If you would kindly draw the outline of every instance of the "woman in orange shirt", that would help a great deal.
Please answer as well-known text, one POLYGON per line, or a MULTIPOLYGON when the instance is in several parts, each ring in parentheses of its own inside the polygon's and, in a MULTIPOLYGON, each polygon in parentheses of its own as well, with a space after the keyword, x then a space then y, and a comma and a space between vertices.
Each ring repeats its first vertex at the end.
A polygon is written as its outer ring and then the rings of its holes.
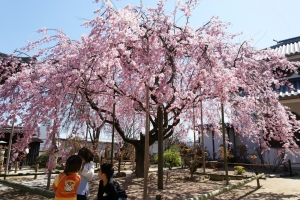
POLYGON ((80 156, 76 155, 72 155, 67 159, 65 167, 64 172, 59 174, 55 179, 53 183, 52 188, 55 192, 55 196, 54 200, 76 200, 77 196, 77 190, 79 186, 81 179, 81 178, 78 174, 81 168, 82 164, 82 159, 80 156))

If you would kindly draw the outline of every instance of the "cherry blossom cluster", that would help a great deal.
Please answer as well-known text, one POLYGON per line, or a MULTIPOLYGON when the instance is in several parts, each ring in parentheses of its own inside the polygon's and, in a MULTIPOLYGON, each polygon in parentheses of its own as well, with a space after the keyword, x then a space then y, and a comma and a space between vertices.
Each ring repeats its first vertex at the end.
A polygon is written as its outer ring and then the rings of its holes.
MULTIPOLYGON (((72 40, 60 30, 41 29, 42 39, 28 43, 24 51, 37 51, 34 62, 23 67, 20 72, 6 75, 7 79, 1 86, 0 95, 1 100, 0 115, 18 116, 21 120, 21 124, 28 132, 20 144, 26 144, 38 125, 49 118, 57 122, 57 131, 64 127, 67 122, 73 122, 72 134, 78 134, 88 119, 99 125, 103 123, 112 124, 114 118, 116 131, 123 140, 135 144, 143 139, 144 122, 146 110, 145 86, 149 86, 150 94, 150 121, 151 125, 150 136, 150 145, 157 140, 157 108, 162 105, 167 121, 164 130, 164 138, 169 138, 177 127, 185 135, 188 129, 192 129, 193 107, 197 120, 200 119, 200 102, 203 102, 203 112, 204 122, 211 124, 217 134, 221 134, 220 114, 222 105, 229 123, 234 127, 235 131, 255 142, 264 137, 263 147, 267 149, 270 138, 282 141, 283 148, 298 148, 294 140, 294 132, 300 129, 299 123, 289 111, 279 103, 278 88, 288 83, 282 80, 285 71, 296 71, 295 65, 270 49, 258 50, 251 46, 251 40, 236 45, 233 40, 238 34, 231 34, 225 31, 229 24, 225 23, 214 17, 203 27, 191 27, 188 22, 178 25, 176 18, 183 13, 186 18, 192 17, 192 11, 199 1, 193 0, 177 3, 173 13, 165 14, 165 1, 159 0, 157 8, 128 6, 121 9, 114 9, 110 4, 95 11, 97 17, 83 24, 91 30, 88 35, 83 35, 77 40, 72 40), (124 129, 127 117, 138 115, 140 137, 128 138, 124 129), (111 109, 116 105, 115 114, 111 109), (51 48, 45 46, 51 44, 51 48)), ((8 70, 14 70, 14 65, 7 65, 3 60, 1 66, 8 70)), ((0 122, 5 124, 5 118, 1 117, 0 122)))

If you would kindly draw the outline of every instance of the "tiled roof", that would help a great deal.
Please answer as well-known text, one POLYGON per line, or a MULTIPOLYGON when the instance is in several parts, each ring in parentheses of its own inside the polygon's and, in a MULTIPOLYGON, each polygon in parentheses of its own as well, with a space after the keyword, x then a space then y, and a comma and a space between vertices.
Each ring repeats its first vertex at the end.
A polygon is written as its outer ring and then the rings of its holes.
MULTIPOLYGON (((277 44, 270 47, 272 49, 280 54, 285 56, 287 57, 295 55, 300 55, 300 36, 292 38, 283 40, 277 42, 277 44)), ((286 86, 281 86, 279 90, 279 98, 281 99, 294 98, 299 98, 300 96, 300 80, 299 75, 293 75, 287 79, 294 86, 294 90, 292 91, 286 86)))
POLYGON ((290 56, 295 54, 299 54, 300 52, 300 36, 298 37, 292 38, 280 41, 275 45, 270 47, 272 49, 273 49, 280 54, 287 56, 290 56))
POLYGON ((289 79, 289 82, 294 86, 294 90, 292 91, 286 86, 281 86, 279 90, 279 97, 282 98, 289 98, 293 97, 300 96, 300 78, 296 78, 294 79, 289 79))
MULTIPOLYGON (((21 57, 15 56, 13 57, 21 59, 21 62, 28 63, 30 59, 30 57, 21 57)), ((8 54, 5 54, 0 52, 0 58, 4 58, 4 59, 8 57, 8 54)))
POLYGON ((39 138, 31 138, 31 142, 35 142, 42 143, 45 142, 39 138))
MULTIPOLYGON (((204 124, 204 129, 208 129, 213 127, 213 125, 211 124, 204 124)), ((225 123, 224 126, 225 124, 225 128, 232 128, 233 126, 233 125, 229 123, 225 123)), ((197 127, 200 131, 201 129, 201 124, 197 125, 197 127)))

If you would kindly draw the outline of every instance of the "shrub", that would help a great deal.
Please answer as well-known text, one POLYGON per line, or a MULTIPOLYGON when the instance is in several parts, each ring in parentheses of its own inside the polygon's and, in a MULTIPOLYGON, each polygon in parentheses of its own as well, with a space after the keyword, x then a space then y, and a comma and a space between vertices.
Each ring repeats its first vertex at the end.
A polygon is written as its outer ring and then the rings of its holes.
MULTIPOLYGON (((163 157, 164 163, 163 161, 164 167, 168 167, 170 170, 173 167, 182 165, 181 164, 181 158, 178 147, 174 146, 172 146, 164 152, 163 157)), ((157 153, 154 157, 154 162, 158 163, 158 155, 157 153)))
POLYGON ((237 160, 239 162, 243 162, 248 163, 247 154, 248 149, 247 149, 246 145, 238 145, 237 147, 236 145, 237 160))
POLYGON ((257 158, 258 157, 254 154, 250 154, 252 155, 248 155, 247 157, 250 161, 250 163, 255 163, 257 158))
POLYGON ((36 157, 35 162, 40 164, 38 165, 42 168, 46 167, 46 164, 49 160, 49 155, 50 155, 47 151, 46 153, 42 153, 40 156, 36 157))
POLYGON ((234 169, 235 169, 234 173, 239 175, 243 175, 245 172, 244 167, 242 166, 235 166, 234 169))
MULTIPOLYGON (((219 152, 219 158, 220 160, 224 160, 224 149, 223 145, 220 145, 218 150, 219 152)), ((230 159, 234 157, 231 153, 228 148, 226 148, 227 150, 226 151, 227 159, 230 159)))
POLYGON ((180 152, 182 159, 183 157, 184 163, 187 167, 188 165, 189 172, 190 170, 191 179, 193 178, 193 174, 198 170, 196 169, 200 166, 202 159, 202 155, 197 155, 195 149, 191 148, 189 148, 185 145, 181 145, 180 148, 180 152))
POLYGON ((284 163, 286 154, 282 148, 273 148, 272 150, 268 150, 263 153, 263 149, 261 148, 256 148, 257 154, 262 164, 264 164, 264 168, 267 169, 271 170, 272 172, 276 172, 277 169, 284 163))
POLYGON ((154 163, 157 164, 158 162, 158 154, 155 154, 154 157, 154 163))

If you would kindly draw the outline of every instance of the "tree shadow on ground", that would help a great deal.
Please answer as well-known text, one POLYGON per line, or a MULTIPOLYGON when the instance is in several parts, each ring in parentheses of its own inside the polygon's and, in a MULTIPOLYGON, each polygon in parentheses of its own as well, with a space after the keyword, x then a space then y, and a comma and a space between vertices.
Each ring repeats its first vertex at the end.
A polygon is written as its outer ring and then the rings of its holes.
POLYGON ((7 189, 9 190, 1 191, 0 192, 0 199, 3 200, 49 200, 49 198, 43 197, 39 195, 35 195, 31 193, 22 191, 23 190, 13 189, 7 189))
MULTIPOLYGON (((152 200, 156 199, 156 195, 162 195, 163 200, 171 199, 182 200, 208 193, 226 186, 225 181, 212 181, 200 174, 196 174, 193 180, 186 178, 191 176, 187 170, 172 170, 168 172, 168 179, 166 185, 166 173, 164 176, 164 190, 157 190, 157 176, 155 172, 150 173, 148 181, 148 199, 152 200)), ((299 177, 299 176, 280 178, 267 178, 267 180, 261 180, 261 188, 257 189, 255 180, 241 187, 224 193, 218 196, 211 198, 217 200, 222 199, 226 200, 257 199, 299 199, 300 193, 297 189, 300 182, 299 177), (279 186, 281 190, 276 190, 276 186, 279 186)), ((126 191, 128 195, 128 200, 135 199, 142 200, 143 198, 144 179, 136 177, 133 173, 125 177, 115 178, 122 186, 126 191)), ((0 200, 41 200, 48 199, 41 196, 15 189, 10 189, 6 190, 0 190, 0 200)), ((91 194, 90 199, 94 199, 97 195, 99 180, 92 180, 90 183, 91 194)), ((230 180, 230 185, 240 181, 238 180, 230 180)), ((15 182, 19 182, 21 180, 11 179, 15 182)), ((44 185, 38 186, 44 188, 44 185)))

